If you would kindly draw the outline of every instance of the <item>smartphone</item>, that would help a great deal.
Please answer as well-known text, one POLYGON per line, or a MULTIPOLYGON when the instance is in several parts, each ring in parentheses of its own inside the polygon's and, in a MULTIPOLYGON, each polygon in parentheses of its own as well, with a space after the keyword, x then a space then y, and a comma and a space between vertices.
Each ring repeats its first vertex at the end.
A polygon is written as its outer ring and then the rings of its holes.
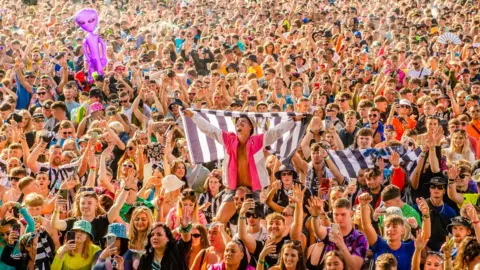
POLYGON ((381 207, 380 209, 379 207, 379 213, 383 215, 387 212, 387 209, 385 207, 381 207))
POLYGON ((334 233, 338 234, 339 232, 339 228, 338 224, 332 223, 331 226, 331 230, 329 230, 333 233, 334 233))
POLYGON ((75 231, 68 231, 66 236, 66 240, 67 242, 69 241, 73 241, 71 240, 75 241, 75 237, 76 235, 75 231))
POLYGON ((354 185, 358 184, 357 183, 357 178, 351 178, 349 184, 354 185))
POLYGON ((59 190, 59 195, 61 199, 66 200, 68 199, 68 190, 64 190, 63 189, 59 190))
POLYGON ((12 230, 16 232, 20 235, 20 224, 16 223, 12 225, 12 230))
POLYGON ((116 239, 115 235, 107 235, 107 239, 106 243, 107 247, 113 245, 115 243, 116 239))
POLYGON ((399 100, 400 102, 399 98, 395 98, 394 100, 395 104, 399 104, 399 100))
POLYGON ((330 116, 325 116, 325 129, 329 128, 332 121, 330 116))
POLYGON ((321 184, 320 188, 324 188, 329 189, 330 187, 330 179, 328 178, 323 178, 321 184))
POLYGON ((245 198, 246 200, 251 199, 253 199, 253 193, 247 193, 245 196, 245 198))

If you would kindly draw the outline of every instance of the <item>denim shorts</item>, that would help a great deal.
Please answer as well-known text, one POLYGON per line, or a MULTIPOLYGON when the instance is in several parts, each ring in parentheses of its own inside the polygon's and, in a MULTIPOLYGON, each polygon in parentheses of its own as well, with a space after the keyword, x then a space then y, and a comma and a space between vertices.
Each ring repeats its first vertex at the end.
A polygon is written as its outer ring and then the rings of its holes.
MULTIPOLYGON (((233 202, 236 191, 237 190, 226 190, 223 196, 222 203, 231 202, 233 202)), ((253 199, 256 201, 260 201, 260 196, 261 190, 257 190, 257 191, 252 192, 253 196, 253 199)))

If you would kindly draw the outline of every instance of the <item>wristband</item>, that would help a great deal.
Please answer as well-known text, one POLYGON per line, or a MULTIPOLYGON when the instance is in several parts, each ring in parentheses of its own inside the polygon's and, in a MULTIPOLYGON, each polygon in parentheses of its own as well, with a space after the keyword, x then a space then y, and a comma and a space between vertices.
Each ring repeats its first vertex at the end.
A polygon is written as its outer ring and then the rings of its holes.
POLYGON ((246 216, 239 216, 240 221, 241 220, 245 220, 246 218, 246 216))
POLYGON ((20 203, 18 201, 16 205, 17 209, 21 209, 22 208, 20 203))
POLYGON ((188 223, 190 224, 185 228, 184 229, 181 225, 179 229, 180 233, 189 233, 193 227, 192 223, 188 223))
POLYGON ((427 215, 423 215, 421 216, 425 219, 430 218, 430 214, 425 214, 427 215))
POLYGON ((476 225, 476 224, 480 223, 480 221, 479 220, 471 222, 476 225))
POLYGON ((324 161, 325 160, 326 161, 330 160, 330 157, 329 156, 325 157, 324 161))

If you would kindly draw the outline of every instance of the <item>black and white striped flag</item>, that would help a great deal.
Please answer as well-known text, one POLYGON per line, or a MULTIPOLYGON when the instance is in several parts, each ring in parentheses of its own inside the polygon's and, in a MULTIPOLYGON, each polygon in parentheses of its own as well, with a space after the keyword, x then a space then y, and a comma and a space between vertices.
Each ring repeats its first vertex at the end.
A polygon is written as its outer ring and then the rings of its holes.
POLYGON ((390 171, 391 165, 386 157, 396 151, 400 156, 400 161, 404 163, 402 167, 411 175, 415 169, 417 162, 422 151, 420 148, 413 150, 407 151, 406 152, 402 145, 398 147, 389 147, 378 149, 356 150, 348 149, 336 151, 332 150, 329 150, 329 156, 335 163, 342 174, 350 178, 356 178, 360 169, 370 168, 374 167, 376 158, 381 156, 385 162, 385 169, 390 171))
MULTIPOLYGON (((229 132, 236 132, 234 121, 235 118, 246 116, 258 123, 263 123, 261 127, 256 127, 257 134, 263 133, 266 127, 271 128, 300 114, 292 112, 281 112, 263 113, 231 111, 213 110, 204 109, 198 110, 193 110, 210 123, 224 131, 229 132), (269 121, 265 125, 265 119, 269 121)), ((223 146, 204 134, 189 117, 182 117, 191 157, 194 163, 198 164, 213 161, 224 159, 224 150, 223 146)), ((281 137, 273 144, 267 148, 271 154, 275 154, 283 164, 289 164, 292 156, 303 138, 308 124, 311 119, 312 115, 305 115, 305 118, 295 124, 295 126, 281 137)))

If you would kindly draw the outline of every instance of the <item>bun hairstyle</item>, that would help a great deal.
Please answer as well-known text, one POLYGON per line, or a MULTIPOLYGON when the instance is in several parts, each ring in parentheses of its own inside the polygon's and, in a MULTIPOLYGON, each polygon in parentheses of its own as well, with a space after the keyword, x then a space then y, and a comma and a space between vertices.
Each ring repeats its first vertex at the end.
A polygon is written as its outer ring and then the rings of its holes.
POLYGON ((375 265, 377 270, 390 270, 397 269, 397 264, 398 264, 396 259, 395 256, 389 253, 387 253, 380 255, 377 259, 375 265))

